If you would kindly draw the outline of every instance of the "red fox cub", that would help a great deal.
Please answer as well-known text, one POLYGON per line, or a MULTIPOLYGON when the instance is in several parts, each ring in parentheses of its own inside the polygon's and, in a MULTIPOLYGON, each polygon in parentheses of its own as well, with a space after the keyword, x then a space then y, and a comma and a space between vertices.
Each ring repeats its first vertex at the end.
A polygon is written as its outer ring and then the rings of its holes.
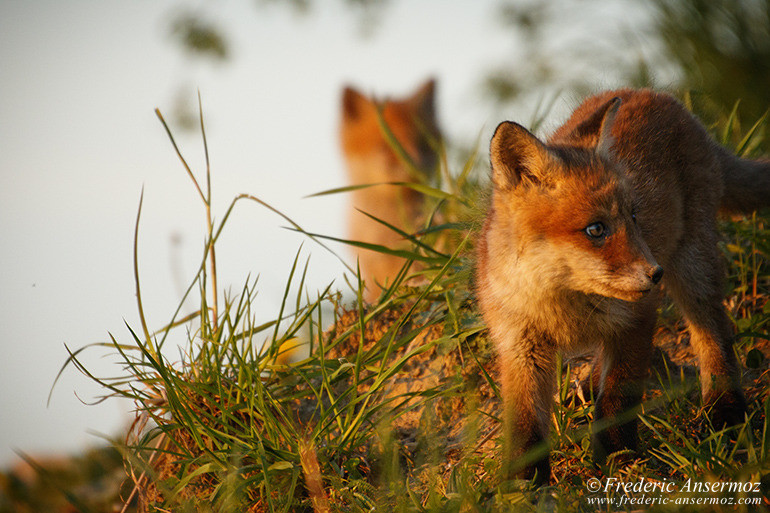
MULTIPOLYGON (((374 184, 393 182, 416 182, 415 171, 421 173, 424 181, 432 176, 437 163, 437 154, 433 146, 440 137, 434 108, 435 82, 430 80, 419 88, 411 97, 401 100, 387 99, 381 102, 368 98, 348 86, 344 90, 342 100, 341 142, 351 185, 374 184), (413 170, 395 151, 385 136, 378 117, 378 104, 382 110, 382 119, 417 168, 413 170)), ((379 185, 352 191, 349 218, 349 236, 353 240, 376 244, 395 249, 404 245, 403 237, 388 227, 368 217, 359 210, 409 233, 419 230, 424 213, 424 196, 413 189, 388 185, 379 185)), ((356 253, 366 286, 365 300, 372 302, 379 296, 380 288, 393 280, 406 262, 402 258, 363 249, 356 253)))
POLYGON ((498 125, 490 146, 493 188, 492 203, 478 244, 477 291, 482 312, 498 351, 504 403, 505 477, 535 478, 540 484, 550 477, 547 443, 555 379, 555 357, 558 351, 596 350, 592 379, 596 393, 595 420, 604 419, 606 428, 595 430, 593 437, 594 457, 600 464, 614 451, 637 448, 636 415, 628 416, 641 403, 650 362, 657 306, 664 287, 686 319, 699 366, 702 395, 715 427, 743 422, 746 405, 740 386, 740 372, 732 347, 732 328, 723 306, 723 265, 717 245, 716 211, 743 213, 770 205, 770 162, 742 160, 728 153, 711 139, 701 124, 671 96, 646 90, 619 90, 592 96, 545 143, 513 121, 498 125))

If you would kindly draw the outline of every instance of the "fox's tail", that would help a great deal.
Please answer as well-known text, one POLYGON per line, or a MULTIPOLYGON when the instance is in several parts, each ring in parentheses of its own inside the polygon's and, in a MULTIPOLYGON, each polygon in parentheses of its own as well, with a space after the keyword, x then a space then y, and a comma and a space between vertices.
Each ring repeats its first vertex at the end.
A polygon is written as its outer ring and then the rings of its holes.
POLYGON ((724 191, 719 211, 730 214, 745 214, 770 206, 770 160, 752 160, 742 159, 725 152, 722 159, 722 165, 724 185, 724 191))

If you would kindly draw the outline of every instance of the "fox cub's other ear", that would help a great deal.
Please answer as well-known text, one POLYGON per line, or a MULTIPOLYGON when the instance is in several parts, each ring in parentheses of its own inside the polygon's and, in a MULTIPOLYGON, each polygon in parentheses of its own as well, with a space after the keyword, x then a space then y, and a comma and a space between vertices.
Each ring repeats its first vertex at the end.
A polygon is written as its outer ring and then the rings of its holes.
POLYGON ((492 138, 490 145, 490 157, 492 168, 492 178, 496 188, 503 190, 514 188, 524 181, 537 184, 543 182, 547 172, 546 167, 548 163, 556 158, 540 140, 519 124, 506 121, 498 126, 492 138))
POLYGON ((606 111, 602 119, 598 142, 596 151, 600 155, 605 156, 609 156, 610 152, 609 151, 614 141, 611 132, 619 108, 621 104, 621 99, 616 97, 608 102, 606 111))
POLYGON ((595 138, 596 142, 596 152, 602 156, 609 156, 609 151, 614 141, 611 134, 612 128, 619 108, 621 104, 621 98, 615 97, 601 106, 590 116, 576 127, 575 133, 582 138, 595 138))

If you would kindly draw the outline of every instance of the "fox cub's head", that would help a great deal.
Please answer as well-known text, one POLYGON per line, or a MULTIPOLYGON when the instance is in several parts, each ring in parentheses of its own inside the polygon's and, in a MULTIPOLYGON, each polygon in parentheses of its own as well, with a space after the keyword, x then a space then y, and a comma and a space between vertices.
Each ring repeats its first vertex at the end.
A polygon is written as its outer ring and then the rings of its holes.
POLYGON ((398 143, 421 171, 428 173, 432 171, 437 161, 435 143, 440 137, 435 111, 435 80, 430 80, 424 84, 411 96, 403 100, 386 99, 382 101, 371 99, 350 87, 344 89, 342 99, 341 137, 342 147, 349 164, 360 160, 369 168, 381 169, 383 173, 392 176, 372 176, 370 181, 409 180, 410 176, 397 176, 404 166, 399 158, 382 125, 384 124, 398 143))
POLYGON ((652 256, 637 224, 636 199, 634 191, 611 152, 612 143, 611 128, 621 100, 616 98, 605 105, 575 130, 585 132, 580 134, 581 138, 597 142, 588 146, 545 144, 520 125, 510 122, 500 123, 492 139, 490 150, 494 188, 494 229, 501 237, 510 236, 510 251, 518 261, 527 260, 542 277, 544 287, 563 288, 630 301, 638 300, 659 282, 663 271, 652 256))

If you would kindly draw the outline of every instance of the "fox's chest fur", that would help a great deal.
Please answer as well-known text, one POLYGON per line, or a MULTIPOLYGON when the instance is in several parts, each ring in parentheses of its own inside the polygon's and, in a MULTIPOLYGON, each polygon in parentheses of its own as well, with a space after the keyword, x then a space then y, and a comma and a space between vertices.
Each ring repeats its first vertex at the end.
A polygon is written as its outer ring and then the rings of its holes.
POLYGON ((633 304, 622 300, 572 290, 564 286, 569 282, 571 270, 562 253, 570 248, 555 248, 546 240, 533 241, 523 248, 518 247, 515 229, 499 230, 492 220, 495 214, 491 212, 487 222, 485 239, 480 242, 484 247, 479 250, 488 256, 479 260, 479 285, 484 288, 483 305, 486 315, 493 317, 498 321, 489 323, 491 329, 507 332, 506 336, 494 337, 500 351, 512 351, 518 340, 527 337, 537 337, 541 343, 563 352, 582 352, 596 347, 603 340, 628 327, 633 318, 633 304))

